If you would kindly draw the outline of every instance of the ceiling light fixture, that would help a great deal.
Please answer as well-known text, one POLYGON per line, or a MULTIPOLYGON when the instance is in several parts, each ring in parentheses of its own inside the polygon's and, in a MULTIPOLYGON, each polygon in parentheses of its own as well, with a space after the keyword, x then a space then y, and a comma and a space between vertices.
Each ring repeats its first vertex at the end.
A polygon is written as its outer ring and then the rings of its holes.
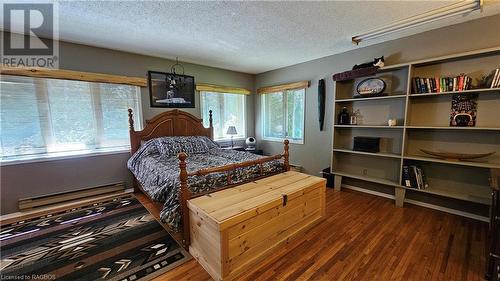
POLYGON ((483 0, 465 0, 460 2, 440 8, 432 10, 428 12, 414 16, 377 28, 365 33, 358 35, 352 37, 352 42, 357 45, 362 41, 377 38, 385 35, 404 30, 447 18, 472 12, 476 10, 482 9, 483 4, 483 0))

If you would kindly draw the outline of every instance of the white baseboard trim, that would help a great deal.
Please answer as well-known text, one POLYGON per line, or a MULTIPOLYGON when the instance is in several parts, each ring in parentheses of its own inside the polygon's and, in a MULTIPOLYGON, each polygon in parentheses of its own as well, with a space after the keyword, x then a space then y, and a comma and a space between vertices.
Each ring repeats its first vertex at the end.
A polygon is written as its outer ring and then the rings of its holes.
POLYGON ((118 193, 104 194, 81 199, 74 200, 50 206, 40 207, 24 211, 20 211, 13 213, 2 215, 0 217, 0 227, 9 224, 19 221, 28 219, 44 215, 51 213, 78 207, 83 205, 92 204, 105 200, 107 200, 118 197, 133 194, 134 191, 133 188, 123 189, 123 192, 118 193))
MULTIPOLYGON (((490 222, 488 217, 481 216, 474 214, 441 206, 405 198, 404 202, 407 203, 436 210, 448 213, 465 217, 485 222, 490 222)), ((342 188, 344 188, 369 194, 390 199, 395 199, 395 196, 393 195, 380 192, 366 189, 346 184, 342 184, 342 188)))

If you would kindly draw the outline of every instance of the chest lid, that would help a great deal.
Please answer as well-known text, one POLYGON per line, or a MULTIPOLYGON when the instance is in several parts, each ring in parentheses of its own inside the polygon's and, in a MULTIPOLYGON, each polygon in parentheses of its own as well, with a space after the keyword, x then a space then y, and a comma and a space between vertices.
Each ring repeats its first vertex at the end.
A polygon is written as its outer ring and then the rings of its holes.
POLYGON ((191 210, 195 209, 201 211, 221 225, 226 224, 234 218, 238 217, 238 221, 255 216, 276 206, 285 204, 289 201, 308 192, 317 188, 319 184, 323 183, 325 179, 292 171, 290 171, 227 189, 189 200, 188 205, 191 210))

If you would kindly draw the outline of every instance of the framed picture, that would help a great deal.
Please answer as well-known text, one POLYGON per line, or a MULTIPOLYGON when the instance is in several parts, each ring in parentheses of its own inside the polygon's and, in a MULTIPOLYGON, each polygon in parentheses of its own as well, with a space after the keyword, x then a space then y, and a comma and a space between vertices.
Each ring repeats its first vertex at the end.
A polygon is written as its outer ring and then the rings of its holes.
POLYGON ((195 108, 195 84, 193 76, 183 75, 172 73, 168 73, 153 71, 148 71, 148 83, 151 107, 174 108, 195 108))

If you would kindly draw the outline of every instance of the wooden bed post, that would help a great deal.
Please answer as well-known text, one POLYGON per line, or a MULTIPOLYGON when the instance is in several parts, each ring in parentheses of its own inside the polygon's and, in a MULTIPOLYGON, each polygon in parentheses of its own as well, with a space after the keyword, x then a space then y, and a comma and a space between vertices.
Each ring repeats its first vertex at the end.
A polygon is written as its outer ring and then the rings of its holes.
MULTIPOLYGON (((137 140, 137 139, 133 137, 135 132, 134 125, 133 115, 133 111, 130 107, 128 110, 128 113, 129 131, 131 146, 131 156, 137 149, 137 145, 138 147, 137 140)), ((133 188, 134 192, 139 192, 140 190, 136 179, 134 176, 133 181, 133 188)))
POLYGON ((209 110, 209 130, 210 128, 209 138, 213 140, 213 123, 212 110, 209 110))
POLYGON ((187 153, 181 152, 178 156, 179 161, 180 175, 180 196, 182 212, 183 236, 183 247, 187 250, 190 243, 190 229, 189 214, 189 210, 187 205, 187 201, 191 198, 190 190, 189 192, 188 187, 187 181, 188 175, 186 167, 186 163, 187 153))
POLYGON ((135 137, 135 133, 133 115, 133 111, 130 107, 128 110, 128 113, 129 131, 131 146, 131 152, 132 154, 136 152, 139 147, 140 144, 138 138, 135 137))
POLYGON ((284 140, 284 155, 283 153, 284 159, 284 171, 288 171, 290 170, 289 157, 289 140, 285 139, 287 140, 284 140))

